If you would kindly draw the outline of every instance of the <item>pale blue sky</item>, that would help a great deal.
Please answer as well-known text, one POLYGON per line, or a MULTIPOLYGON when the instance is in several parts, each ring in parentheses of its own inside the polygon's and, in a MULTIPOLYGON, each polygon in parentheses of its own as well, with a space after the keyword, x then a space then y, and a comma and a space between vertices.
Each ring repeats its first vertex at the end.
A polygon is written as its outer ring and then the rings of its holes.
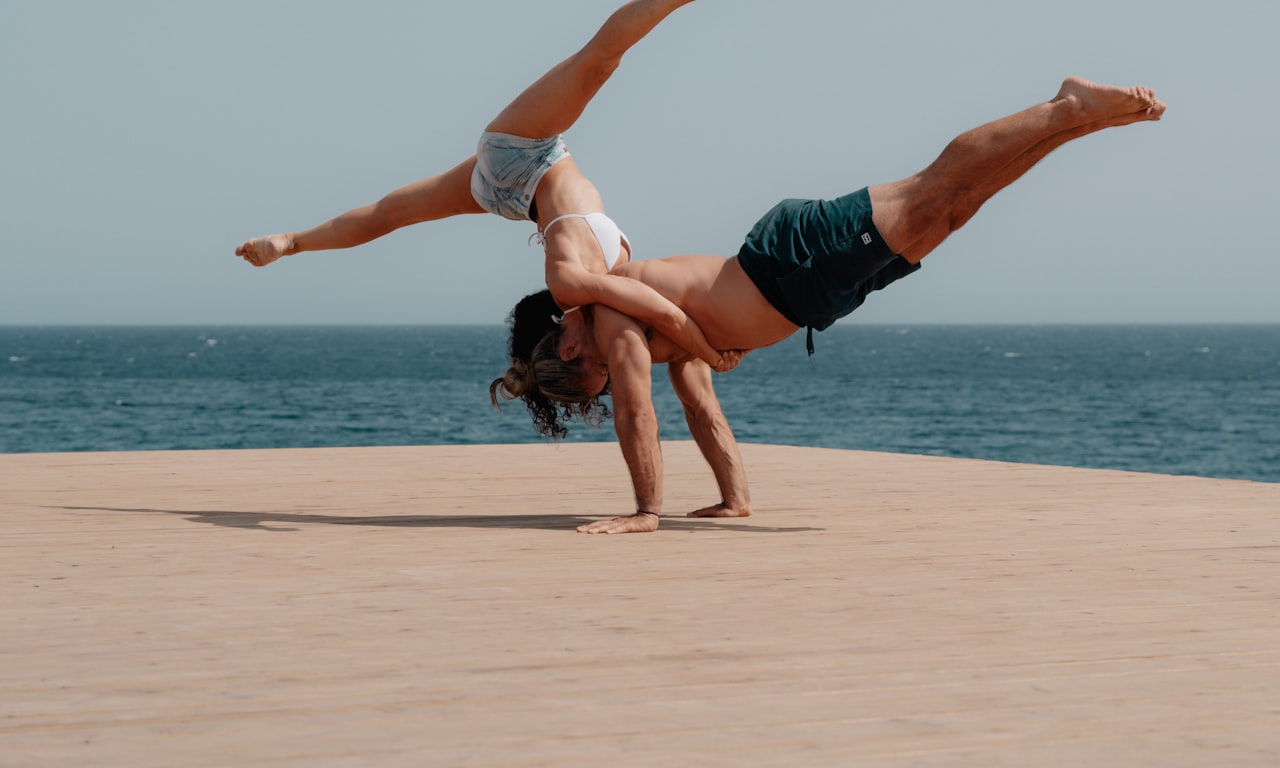
MULTIPOLYGON (((985 207, 975 220, 927 259, 922 273, 876 296, 846 322, 1280 322, 1280 259, 1271 228, 1280 199, 1277 148, 1280 4, 1267 0, 1069 3, 815 0, 700 0, 676 13, 632 52, 568 138, 570 148, 644 258, 691 251, 732 255, 755 219, 781 197, 826 197, 906 176, 927 164, 956 133, 1052 96, 1065 75, 1153 87, 1170 108, 1164 122, 1117 129, 1066 146, 985 207)), ((439 172, 471 154, 479 131, 523 87, 586 40, 615 6, 612 0, 444 3, 440 0, 225 0, 221 2, 0 0, 0 324, 262 324, 501 323, 514 300, 542 284, 542 252, 525 244, 533 226, 483 215, 421 225, 355 250, 306 254, 255 270, 232 255, 246 237, 309 226, 413 180, 439 172)))

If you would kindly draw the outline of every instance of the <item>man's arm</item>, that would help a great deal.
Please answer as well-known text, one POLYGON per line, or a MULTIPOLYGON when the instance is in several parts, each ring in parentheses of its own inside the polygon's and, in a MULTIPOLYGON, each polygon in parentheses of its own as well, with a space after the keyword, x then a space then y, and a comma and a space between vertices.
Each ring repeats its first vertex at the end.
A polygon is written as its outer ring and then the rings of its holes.
POLYGON ((722 495, 721 503, 702 508, 689 513, 689 517, 744 517, 750 515, 750 499, 744 468, 735 438, 720 406, 713 387, 711 370, 703 363, 695 358, 669 363, 668 372, 673 388, 683 405, 687 424, 696 443, 711 467, 722 495))
POLYGON ((593 309, 595 342, 606 355, 610 373, 615 427, 623 455, 631 474, 637 506, 635 514, 580 526, 577 531, 587 533, 613 533, 650 532, 657 529, 662 502, 662 462, 656 414, 651 399, 651 355, 643 329, 635 319, 597 304, 593 309))

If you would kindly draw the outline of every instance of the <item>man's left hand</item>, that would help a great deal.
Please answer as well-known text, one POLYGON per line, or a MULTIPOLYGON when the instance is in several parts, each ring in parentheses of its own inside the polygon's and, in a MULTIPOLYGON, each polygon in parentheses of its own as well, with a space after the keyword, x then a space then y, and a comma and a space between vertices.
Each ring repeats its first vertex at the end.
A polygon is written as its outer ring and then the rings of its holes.
POLYGON ((701 508, 688 513, 688 517, 730 518, 737 517, 746 517, 751 515, 750 509, 746 507, 737 508, 722 502, 721 503, 701 508))

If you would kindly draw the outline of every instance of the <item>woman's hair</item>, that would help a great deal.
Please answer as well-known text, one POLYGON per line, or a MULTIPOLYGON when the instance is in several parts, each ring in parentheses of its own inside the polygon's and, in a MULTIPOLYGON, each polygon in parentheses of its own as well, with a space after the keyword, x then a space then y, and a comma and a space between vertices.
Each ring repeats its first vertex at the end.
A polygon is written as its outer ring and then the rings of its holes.
POLYGON ((609 408, 599 397, 606 393, 584 394, 582 384, 583 370, 580 362, 576 360, 565 362, 558 357, 562 312, 551 297, 550 291, 544 290, 525 297, 514 308, 508 318, 510 333, 508 349, 512 363, 502 378, 494 379, 489 388, 491 401, 495 408, 500 408, 499 397, 506 400, 522 399, 529 411, 536 429, 547 438, 559 439, 567 436, 568 428, 564 423, 576 415, 589 425, 597 426, 610 416, 609 408))

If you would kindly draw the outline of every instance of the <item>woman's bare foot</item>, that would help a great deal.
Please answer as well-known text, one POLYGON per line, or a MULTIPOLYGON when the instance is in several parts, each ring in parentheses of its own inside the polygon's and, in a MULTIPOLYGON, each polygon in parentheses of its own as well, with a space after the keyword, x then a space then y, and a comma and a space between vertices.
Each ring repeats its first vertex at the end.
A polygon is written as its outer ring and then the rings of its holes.
POLYGON ((234 253, 252 265, 260 267, 265 266, 284 256, 294 253, 294 244, 292 236, 285 234, 279 234, 255 238, 240 245, 234 253))
POLYGON ((1087 123, 1118 116, 1142 115, 1136 119, 1159 120, 1165 109, 1165 105, 1158 101, 1150 88, 1139 86, 1126 88, 1095 83, 1075 76, 1065 79, 1053 102, 1069 101, 1079 110, 1082 121, 1087 123))

